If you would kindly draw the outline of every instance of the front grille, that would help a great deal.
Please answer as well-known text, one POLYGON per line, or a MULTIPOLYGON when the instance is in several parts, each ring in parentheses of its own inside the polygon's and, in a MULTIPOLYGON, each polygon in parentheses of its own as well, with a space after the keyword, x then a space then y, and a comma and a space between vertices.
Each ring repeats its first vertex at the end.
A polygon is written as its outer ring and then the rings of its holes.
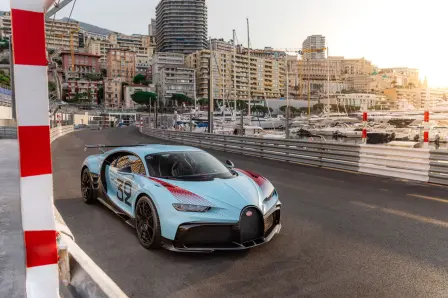
POLYGON ((275 226, 280 223, 280 210, 277 210, 272 213, 272 214, 265 218, 264 223, 264 233, 265 237, 269 235, 272 231, 275 226))
POLYGON ((257 208, 253 207, 245 207, 241 213, 240 218, 240 230, 241 244, 248 241, 252 241, 263 237, 264 231, 263 218, 260 212, 257 208))
POLYGON ((191 247, 203 247, 209 245, 223 245, 231 243, 234 241, 234 227, 230 225, 204 225, 190 226, 186 225, 181 227, 180 226, 176 235, 176 241, 186 246, 191 247))

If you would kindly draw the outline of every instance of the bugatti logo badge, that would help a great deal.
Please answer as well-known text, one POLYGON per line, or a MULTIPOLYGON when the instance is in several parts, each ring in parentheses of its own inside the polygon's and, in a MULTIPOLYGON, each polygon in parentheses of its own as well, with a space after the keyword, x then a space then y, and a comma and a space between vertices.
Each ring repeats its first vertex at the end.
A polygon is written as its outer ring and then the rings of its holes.
POLYGON ((253 214, 252 211, 247 211, 246 214, 246 216, 251 217, 249 216, 253 216, 251 215, 253 214))

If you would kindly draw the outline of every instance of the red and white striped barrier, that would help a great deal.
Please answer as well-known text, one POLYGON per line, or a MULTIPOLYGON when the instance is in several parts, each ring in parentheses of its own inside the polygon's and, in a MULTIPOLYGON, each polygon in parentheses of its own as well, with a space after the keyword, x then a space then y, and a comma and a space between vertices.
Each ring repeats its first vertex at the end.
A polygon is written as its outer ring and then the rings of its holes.
POLYGON ((424 114, 424 141, 423 148, 429 148, 429 128, 430 130, 429 123, 429 111, 425 111, 424 114))
POLYGON ((367 112, 363 112, 363 122, 362 139, 362 143, 365 144, 367 143, 367 129, 368 117, 367 112))
POLYGON ((48 97, 47 67, 44 12, 54 1, 50 0, 11 0, 11 4, 14 74, 19 149, 20 159, 20 180, 22 223, 24 234, 26 265, 26 287, 27 297, 46 298, 59 297, 58 261, 56 237, 56 231, 53 207, 53 193, 52 170, 50 143, 50 131, 48 113, 49 108, 48 97))

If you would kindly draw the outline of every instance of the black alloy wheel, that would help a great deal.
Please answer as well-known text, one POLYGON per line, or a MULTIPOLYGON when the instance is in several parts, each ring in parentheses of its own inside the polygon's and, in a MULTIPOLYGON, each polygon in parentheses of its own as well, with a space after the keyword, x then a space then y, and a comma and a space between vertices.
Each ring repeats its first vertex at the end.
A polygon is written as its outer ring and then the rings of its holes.
POLYGON ((138 238, 142 246, 147 249, 153 249, 161 247, 161 238, 160 223, 158 215, 154 204, 150 198, 143 196, 138 200, 136 208, 136 229, 138 238))
POLYGON ((96 199, 94 196, 93 185, 91 176, 90 171, 86 168, 84 168, 82 172, 81 179, 81 191, 84 202, 88 204, 92 204, 94 203, 96 199))

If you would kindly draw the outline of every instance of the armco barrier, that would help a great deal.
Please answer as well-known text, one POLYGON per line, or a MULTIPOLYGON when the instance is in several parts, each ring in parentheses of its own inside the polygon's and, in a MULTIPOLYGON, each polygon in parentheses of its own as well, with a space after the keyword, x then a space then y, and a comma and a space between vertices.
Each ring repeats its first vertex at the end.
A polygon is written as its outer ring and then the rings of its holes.
POLYGON ((413 149, 382 146, 368 145, 362 145, 360 152, 360 162, 359 164, 360 172, 406 179, 415 180, 425 182, 429 182, 429 160, 430 154, 428 149, 413 149))
POLYGON ((357 145, 316 142, 308 142, 297 140, 284 140, 226 135, 218 135, 202 133, 196 133, 162 130, 155 130, 144 128, 142 133, 158 138, 175 141, 181 143, 206 148, 211 148, 218 150, 265 158, 310 165, 324 167, 355 171, 359 170, 359 155, 360 147, 357 145))
POLYGON ((74 131, 74 129, 73 125, 66 125, 68 126, 63 126, 52 128, 50 131, 50 141, 51 143, 58 138, 69 133, 74 131))
POLYGON ((448 150, 431 150, 430 153, 430 161, 429 178, 429 182, 439 184, 448 185, 448 150))
POLYGON ((143 134, 161 139, 173 141, 194 146, 253 156, 322 167, 354 171, 363 173, 448 185, 448 151, 430 151, 426 149, 415 149, 370 145, 358 145, 339 143, 310 142, 298 140, 284 140, 226 135, 218 135, 203 133, 196 133, 156 129, 151 129, 146 127, 142 129, 143 134))
POLYGON ((0 139, 17 139, 17 128, 15 127, 4 126, 0 126, 0 139))

